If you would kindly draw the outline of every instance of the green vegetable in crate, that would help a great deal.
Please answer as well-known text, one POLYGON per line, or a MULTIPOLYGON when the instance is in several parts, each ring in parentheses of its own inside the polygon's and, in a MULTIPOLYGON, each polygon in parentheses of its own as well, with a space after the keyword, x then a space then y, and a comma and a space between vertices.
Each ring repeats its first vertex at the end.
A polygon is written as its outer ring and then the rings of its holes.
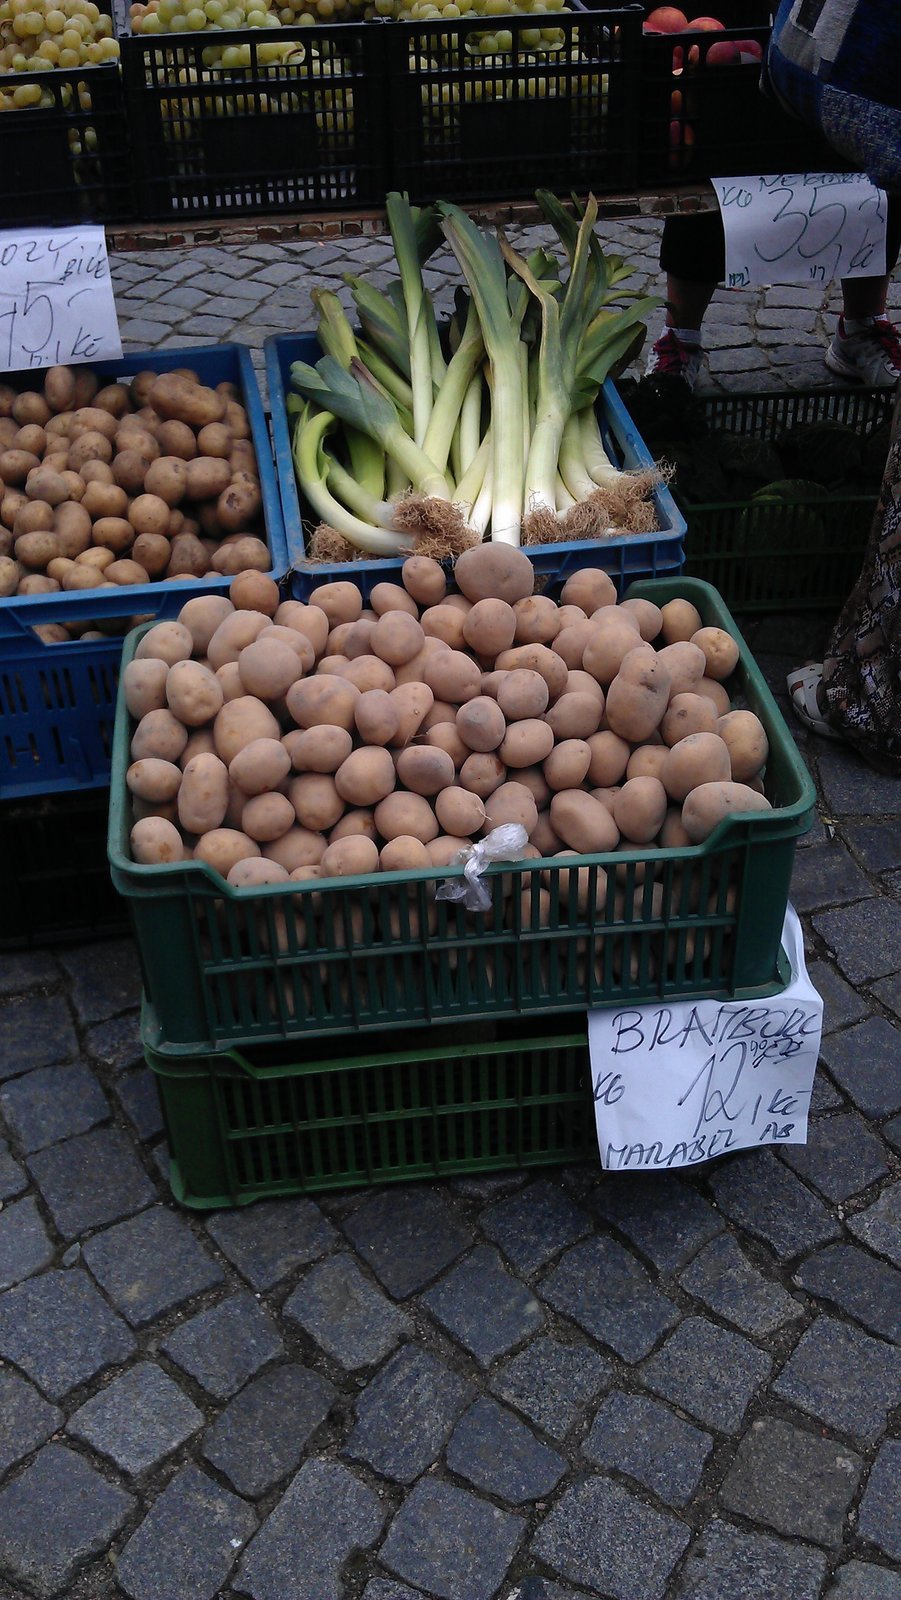
POLYGON ((594 232, 598 206, 592 197, 578 222, 546 191, 537 196, 560 241, 569 266, 540 249, 524 260, 505 240, 486 235, 457 207, 441 202, 434 211, 412 209, 402 195, 388 196, 388 213, 401 279, 386 293, 350 278, 363 333, 358 341, 335 298, 316 294, 324 356, 315 368, 298 361, 291 369, 294 462, 299 486, 322 522, 311 548, 322 556, 357 551, 386 554, 414 548, 443 556, 479 542, 490 528, 491 539, 511 543, 602 537, 613 529, 653 530, 654 513, 646 498, 660 474, 619 471, 606 455, 594 409, 604 379, 635 354, 644 337, 643 315, 658 302, 621 288, 631 271, 618 256, 604 256, 594 232), (439 334, 434 309, 423 283, 422 264, 434 246, 436 217, 466 280, 445 342, 439 334))

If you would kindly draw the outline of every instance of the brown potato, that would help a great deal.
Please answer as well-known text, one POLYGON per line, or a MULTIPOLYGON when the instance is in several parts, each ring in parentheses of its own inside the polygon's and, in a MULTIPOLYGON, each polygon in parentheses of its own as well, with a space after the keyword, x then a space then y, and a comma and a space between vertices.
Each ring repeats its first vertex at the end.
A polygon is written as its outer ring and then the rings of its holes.
POLYGON ((676 599, 666 603, 661 609, 662 621, 662 636, 666 645, 678 642, 688 642, 703 625, 702 618, 696 608, 688 600, 676 599))
POLYGON ((65 461, 66 469, 78 472, 89 462, 98 461, 109 463, 113 461, 113 447, 106 435, 95 432, 89 432, 83 434, 69 445, 65 461))
MULTIPOLYGON (((211 557, 203 541, 190 533, 182 532, 172 539, 169 548, 169 556, 166 569, 166 576, 170 579, 181 576, 192 577, 203 577, 211 570, 211 557)), ((154 534, 155 539, 162 536, 154 534)))
POLYGON ((283 742, 275 738, 263 738, 252 741, 238 752, 229 765, 229 778, 248 798, 277 789, 291 772, 292 760, 283 742))
POLYGON ((461 650, 466 642, 464 634, 465 613, 445 602, 429 608, 423 612, 420 621, 425 637, 440 640, 452 650, 461 650))
POLYGON ((360 692, 354 685, 335 675, 329 674, 319 674, 292 684, 286 695, 287 710, 299 728, 310 728, 323 724, 351 730, 354 725, 355 706, 360 692))
POLYGON ((432 558, 421 556, 412 556, 405 561, 401 569, 401 578, 406 590, 419 606, 426 608, 440 604, 446 594, 447 585, 444 571, 438 562, 432 558))
POLYGON ((396 748, 402 748, 418 734, 434 704, 434 693, 424 682, 399 684, 389 692, 389 697, 396 712, 398 720, 396 732, 389 738, 389 743, 396 748))
POLYGON ((17 592, 20 580, 23 575, 23 570, 15 560, 8 556, 0 556, 0 599, 13 595, 17 592))
POLYGON ((217 714, 214 723, 214 735, 217 753, 228 767, 240 750, 257 738, 280 738, 279 724, 270 710, 260 699, 245 695, 232 700, 226 700, 217 714))
POLYGON ((633 618, 622 612, 620 607, 605 607, 599 617, 590 619, 591 632, 583 652, 582 667, 605 689, 613 682, 626 655, 642 643, 641 637, 633 618))
POLYGON ((166 697, 170 710, 189 728, 201 727, 213 720, 223 707, 223 690, 214 673, 198 661, 184 660, 174 663, 170 668, 166 684, 166 697))
POLYGON ((758 775, 767 761, 769 750, 767 734, 759 718, 753 712, 746 710, 736 710, 720 717, 716 724, 716 732, 724 741, 729 752, 731 764, 731 778, 735 781, 748 783, 758 775))
MULTIPOLYGON (((499 653, 509 648, 513 644, 517 625, 515 609, 504 601, 493 599, 486 599, 476 602, 463 619, 463 639, 477 656, 493 661, 499 653)), ((517 604, 532 604, 527 601, 517 604)))
POLYGON ((504 739, 498 750, 499 757, 507 768, 529 767, 542 763, 550 753, 554 744, 554 733, 547 723, 536 719, 524 719, 508 725, 504 739))
POLYGON ((145 713, 140 719, 132 737, 130 749, 133 760, 153 757, 173 763, 178 762, 188 738, 187 730, 168 709, 156 709, 145 713))
POLYGON ((518 644, 532 644, 537 643, 550 645, 556 637, 561 627, 558 607, 553 600, 543 595, 533 596, 516 602, 513 608, 515 620, 515 639, 518 644))
POLYGON ((163 659, 131 660, 124 669, 123 680, 126 705, 130 715, 137 721, 151 710, 159 710, 166 707, 166 681, 169 669, 168 663, 163 659))
POLYGON ((652 602, 642 598, 624 599, 619 606, 620 614, 625 614, 633 619, 643 640, 650 643, 657 638, 662 631, 663 623, 662 610, 652 602))
POLYGON ((182 779, 182 772, 178 765, 158 758, 148 758, 132 763, 126 773, 127 788, 134 794, 145 800, 161 805, 174 799, 179 791, 182 779))
MULTIPOLYGON (((123 449, 112 459, 111 466, 113 481, 129 495, 140 495, 150 462, 135 449, 123 449)), ((98 456, 90 459, 109 460, 109 457, 98 456)))
POLYGON ((575 623, 562 627, 553 640, 551 646, 555 653, 559 654, 569 669, 581 668, 585 649, 592 637, 594 624, 586 619, 575 623))
POLYGON ((225 422, 214 422, 204 425, 197 434, 197 446, 200 454, 206 456, 228 458, 235 438, 225 422))
POLYGON ((161 455, 148 466, 143 485, 145 494, 157 497, 171 508, 179 505, 187 493, 188 467, 183 459, 175 455, 167 456, 161 455))
POLYGON ((358 619, 362 610, 362 596, 357 586, 349 582, 342 581, 328 583, 319 586, 312 591, 309 598, 309 605, 324 612, 331 627, 343 622, 352 622, 358 619))
POLYGON ((149 535, 139 535, 135 541, 131 552, 133 561, 144 567, 151 579, 159 578, 166 571, 171 555, 169 541, 161 536, 149 535))
POLYGON ((68 412, 72 408, 75 392, 75 373, 71 367, 63 365, 56 365, 48 368, 45 373, 44 384, 44 397, 50 411, 54 413, 68 412))
POLYGON ((257 696, 260 700, 271 701, 281 699, 292 685, 302 676, 302 667, 297 653, 291 646, 274 639, 260 637, 243 649, 238 656, 238 667, 242 682, 248 694, 257 696))
POLYGON ((20 450, 8 449, 0 452, 0 479, 6 487, 24 484, 29 474, 40 466, 39 458, 31 452, 20 450))
POLYGON ((635 749, 630 756, 625 772, 626 779, 631 780, 637 777, 653 777, 661 779, 669 748, 664 745, 645 744, 635 749))
POLYGON ((727 781, 702 783, 686 795, 682 810, 682 825, 693 844, 704 842, 721 822, 732 816, 772 809, 767 798, 744 784, 727 781))
POLYGON ((158 817, 147 817, 136 822, 130 833, 130 846, 132 857, 139 864, 156 865, 183 861, 186 854, 181 836, 173 823, 158 817))
POLYGON ((667 709, 671 684, 670 674, 650 645, 643 645, 625 654, 618 671, 607 692, 605 716, 610 729, 633 744, 646 740, 656 731, 667 709))
POLYGON ((550 825, 567 846, 583 855, 607 852, 615 849, 619 839, 619 830, 610 812, 600 801, 578 789, 554 794, 550 807, 550 825))
POLYGON ((66 480, 61 473, 46 465, 42 465, 28 474, 25 489, 26 494, 30 500, 43 502, 54 508, 69 498, 66 480))
POLYGON ((696 692, 697 686, 704 674, 705 659, 701 650, 691 642, 677 642, 658 651, 658 658, 666 668, 671 681, 671 697, 679 694, 696 692))
POLYGON ((461 651, 451 650, 444 652, 438 652, 426 661, 424 679, 436 698, 454 705, 459 705, 478 696, 481 686, 481 673, 476 663, 461 651))
POLYGON ((496 659, 495 668, 505 671, 520 668, 537 671, 544 679, 548 687, 550 700, 556 699, 566 688, 567 668, 561 657, 543 644, 514 646, 511 650, 501 653, 496 659))
POLYGON ((259 793, 246 801, 241 814, 242 831, 259 843, 269 843, 283 836, 296 822, 294 809, 288 797, 279 792, 259 793))
POLYGON ((142 493, 133 500, 128 510, 128 518, 136 534, 144 533, 165 536, 168 530, 169 518, 169 506, 160 496, 149 493, 142 493))
POLYGON ((442 790, 435 798, 435 811, 439 825, 451 836, 461 839, 474 836, 482 830, 486 819, 485 805, 477 795, 460 786, 452 784, 442 790))
POLYGON ((561 603, 565 605, 577 605, 589 617, 596 611, 602 608, 616 605, 617 597, 615 585, 607 573, 597 568, 590 567, 577 570, 568 577, 561 592, 561 603))
POLYGON ((692 637, 691 642, 703 651, 706 663, 705 676, 721 682, 732 674, 739 660, 739 646, 733 637, 723 629, 716 627, 702 627, 692 637))
POLYGON ((400 718, 398 709, 387 692, 381 689, 362 692, 354 708, 355 725, 365 745, 372 746, 385 746, 394 739, 398 731, 400 718))
POLYGON ((716 709, 718 717, 726 715, 732 708, 728 693, 723 684, 713 679, 705 676, 696 686, 695 692, 709 699, 716 709))
POLYGON ((386 872, 397 872, 428 869, 432 864, 428 849, 425 844, 411 836, 399 836, 384 845, 381 850, 378 862, 380 870, 386 872))
POLYGON ((357 807, 373 807, 395 789, 398 774, 395 770, 395 764, 389 752, 381 748, 362 748, 351 752, 335 774, 335 788, 343 801, 357 807))
POLYGON ((529 597, 534 591, 534 570, 528 556, 518 548, 499 542, 478 545, 464 552, 457 558, 454 568, 454 576, 461 594, 474 603, 486 598, 499 599, 513 605, 516 601, 529 597))
MULTIPOLYGON (((375 689, 381 689, 388 693, 396 687, 396 679, 392 668, 385 662, 373 655, 357 656, 353 661, 346 661, 340 657, 333 657, 334 670, 340 676, 344 677, 362 693, 375 689)), ((323 658, 323 665, 328 658, 323 658)))
POLYGON ((314 833, 322 833, 336 824, 345 810, 345 802, 338 793, 333 775, 310 772, 289 780, 288 797, 293 805, 298 824, 314 833))
POLYGON ((45 574, 32 572, 20 580, 18 587, 18 593, 22 595, 47 594, 59 591, 61 586, 59 581, 45 574))
POLYGON ((176 457, 184 461, 192 460, 197 455, 197 442, 193 430, 184 423, 176 420, 167 420, 159 426, 157 437, 162 453, 168 457, 176 457))
POLYGON ((103 517, 95 521, 92 528, 92 539, 95 545, 104 547, 116 555, 126 554, 132 548, 135 537, 135 530, 132 524, 124 518, 114 517, 103 517))
POLYGON ((375 841, 377 837, 373 813, 369 808, 357 808, 346 812, 329 832, 328 842, 332 843, 342 838, 363 836, 375 841))
POLYGON ((92 481, 108 484, 113 484, 114 478, 111 466, 107 462, 99 460, 93 460, 85 463, 78 473, 73 475, 80 479, 85 486, 92 481))
POLYGON ((272 566, 271 556, 265 543, 260 539, 244 535, 231 544, 224 542, 213 555, 212 564, 216 571, 228 576, 233 577, 246 570, 253 569, 263 572, 268 572, 272 566))
POLYGON ((591 750, 585 739, 571 738, 558 743, 543 762, 543 774, 550 791, 560 791, 578 788, 585 781, 591 761, 591 750))
POLYGON ((400 751, 396 758, 397 777, 407 790, 422 796, 434 796, 454 782, 455 768, 453 759, 445 750, 432 745, 411 745, 400 751))
POLYGON ((263 849, 264 857, 281 865, 291 874, 300 869, 314 866, 320 861, 327 842, 323 834, 298 826, 294 826, 280 838, 265 845, 263 849))
POLYGON ((55 521, 53 508, 47 503, 40 501, 26 501, 16 513, 12 525, 13 537, 17 538, 24 534, 52 530, 55 521))
POLYGON ((194 859, 205 863, 226 879, 237 863, 251 857, 258 857, 261 853, 259 845, 240 830, 232 828, 218 828, 209 831, 200 838, 194 848, 194 859))
POLYGON ((613 803, 613 817, 623 839, 638 845, 650 845, 657 836, 665 818, 667 809, 667 794, 663 784, 657 776, 639 776, 629 778, 615 797, 613 803))
POLYGON ((456 730, 468 750, 482 753, 498 749, 506 737, 507 727, 503 713, 497 703, 488 696, 479 695, 459 707, 456 718, 456 730))
POLYGON ((225 416, 227 401, 214 391, 173 372, 158 375, 146 395, 146 400, 163 420, 174 419, 188 424, 198 431, 208 423, 222 421, 225 416))
POLYGON ((33 424, 43 425, 50 419, 51 411, 47 402, 43 395, 36 391, 23 391, 16 396, 12 403, 12 416, 20 425, 33 424))
POLYGON ((440 830, 436 817, 427 799, 417 794, 395 791, 379 802, 375 809, 375 822, 378 833, 386 843, 402 836, 415 838, 425 845, 436 839, 440 830))
POLYGON ((391 667, 400 666, 414 658, 422 649, 424 641, 423 630, 417 618, 397 607, 387 609, 379 618, 372 630, 371 639, 372 653, 391 667))
POLYGON ((292 730, 282 736, 281 742, 288 755, 291 766, 298 772, 335 773, 351 753, 352 745, 352 735, 343 728, 319 726, 304 730, 292 730))
POLYGON ((548 707, 549 692, 546 680, 539 672, 529 669, 517 668, 504 673, 497 690, 497 703, 508 723, 542 716, 548 707))
POLYGON ((604 709, 604 701, 592 694, 578 691, 565 692, 546 713, 545 720, 552 729, 556 740, 585 739, 597 732, 604 709))
POLYGON ((540 811, 549 807, 552 791, 541 766, 517 769, 516 781, 529 789, 533 796, 540 811))
POLYGON ((242 571, 234 577, 229 588, 230 601, 235 608, 259 611, 271 618, 275 617, 280 605, 280 596, 277 583, 272 579, 255 570, 242 571))
POLYGON ((104 570, 106 579, 120 586, 131 586, 145 584, 150 581, 150 576, 146 569, 137 561, 133 559, 118 559, 108 564, 104 570))
POLYGON ((243 649, 254 641, 269 624, 269 620, 265 613, 230 609, 208 640, 206 651, 211 667, 216 670, 227 663, 237 661, 243 649))
POLYGON ((672 693, 667 711, 660 725, 660 732, 665 744, 671 747, 692 733, 717 732, 717 713, 711 702, 705 697, 692 692, 672 693))
POLYGON ((493 753, 475 753, 468 757, 459 771, 459 782, 462 787, 475 794, 484 801, 506 780, 506 768, 497 754, 493 753))
POLYGON ((115 484, 92 480, 86 484, 81 501, 83 507, 93 521, 108 517, 125 518, 129 503, 127 494, 123 488, 115 484))
POLYGON ((538 812, 535 801, 529 789, 516 781, 507 781, 498 786, 484 801, 486 815, 482 830, 487 833, 500 826, 512 823, 521 823, 529 836, 537 824, 538 812))
POLYGON ((701 732, 687 736, 669 750, 662 768, 661 777, 670 799, 677 802, 684 801, 689 793, 700 785, 731 780, 731 761, 728 746, 717 733, 701 732))

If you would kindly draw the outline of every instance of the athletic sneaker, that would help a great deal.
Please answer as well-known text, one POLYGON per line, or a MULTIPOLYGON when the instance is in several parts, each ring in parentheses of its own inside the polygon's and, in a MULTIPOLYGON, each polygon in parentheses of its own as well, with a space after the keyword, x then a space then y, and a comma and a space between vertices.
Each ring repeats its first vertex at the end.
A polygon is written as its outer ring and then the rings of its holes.
POLYGON ((845 333, 844 318, 840 317, 837 331, 825 355, 826 366, 834 373, 843 377, 857 380, 870 386, 889 386, 901 379, 901 341, 897 330, 888 319, 876 319, 860 332, 845 333))
POLYGON ((695 388, 704 359, 704 351, 700 345, 689 345, 680 340, 673 329, 668 328, 652 347, 647 361, 646 377, 671 377, 681 379, 691 393, 695 388))

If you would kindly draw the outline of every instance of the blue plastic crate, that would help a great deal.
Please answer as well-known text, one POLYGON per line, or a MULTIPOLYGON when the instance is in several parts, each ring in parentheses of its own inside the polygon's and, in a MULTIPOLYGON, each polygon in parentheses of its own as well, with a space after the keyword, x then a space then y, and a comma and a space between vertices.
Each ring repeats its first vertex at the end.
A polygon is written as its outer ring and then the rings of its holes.
MULTIPOLYGON (((528 553, 537 573, 545 579, 559 579, 582 567, 598 567, 608 572, 621 593, 635 580, 679 576, 684 564, 683 540, 687 524, 669 491, 661 485, 652 495, 660 528, 652 534, 634 534, 621 538, 528 546, 528 553)), ((316 523, 301 505, 294 471, 285 398, 293 361, 316 363, 322 352, 315 334, 273 336, 266 341, 266 366, 277 476, 288 543, 292 550, 306 550, 306 534, 316 523)), ((350 575, 368 598, 371 588, 380 581, 396 581, 401 559, 384 559, 332 564, 309 561, 302 557, 293 561, 292 592, 303 600, 318 583, 350 575)), ((605 383, 600 403, 601 426, 610 457, 626 468, 654 466, 654 460, 635 427, 612 382, 605 383)))
MULTIPOLYGON (((123 636, 93 641, 46 644, 32 631, 37 624, 118 619, 124 623, 133 616, 173 618, 192 595, 227 591, 229 578, 213 577, 47 596, 13 597, 0 600, 0 800, 96 787, 108 784, 117 677, 123 636)), ((232 381, 241 391, 258 460, 266 535, 272 557, 272 573, 281 577, 290 563, 265 414, 249 351, 244 346, 234 345, 144 352, 94 366, 105 383, 149 369, 162 372, 181 367, 192 367, 208 385, 232 381)), ((303 551, 299 539, 291 553, 303 551)))

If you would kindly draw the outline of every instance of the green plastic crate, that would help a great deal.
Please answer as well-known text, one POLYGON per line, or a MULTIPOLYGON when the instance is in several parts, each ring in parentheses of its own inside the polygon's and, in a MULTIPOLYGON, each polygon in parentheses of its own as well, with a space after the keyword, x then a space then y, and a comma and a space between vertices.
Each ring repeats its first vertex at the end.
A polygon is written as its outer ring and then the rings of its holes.
MULTIPOLYGON (((195 1208, 242 1204, 265 1197, 561 1163, 597 1157, 585 1018, 548 1017, 441 1029, 407 1036, 404 1050, 384 1053, 368 1038, 353 1043, 323 1040, 309 1049, 280 1049, 182 1058, 144 1049, 159 1088, 170 1153, 170 1182, 176 1199, 195 1208)), ((151 1013, 145 1009, 144 1038, 159 1032, 151 1013)))
MULTIPOLYGON (((673 490, 687 523, 685 573, 713 584, 734 611, 781 613, 809 610, 840 610, 859 574, 877 500, 877 489, 791 504, 762 505, 747 499, 700 504, 673 490)), ((697 395, 694 403, 711 429, 722 429, 767 442, 774 442, 786 428, 823 420, 845 423, 864 436, 890 420, 894 391, 890 388, 859 388, 697 395)))
MULTIPOLYGON (((773 983, 797 837, 811 825, 816 791, 775 703, 722 600, 706 583, 677 578, 636 583, 628 593, 658 602, 682 596, 694 602, 706 623, 725 627, 740 643, 740 660, 730 687, 733 699, 757 711, 769 735, 767 791, 774 810, 728 819, 701 846, 497 865, 489 870, 494 900, 488 913, 472 914, 434 896, 438 881, 461 875, 461 867, 316 881, 308 890, 276 885, 238 893, 200 862, 142 867, 129 858, 130 804, 125 784, 131 726, 121 691, 114 735, 109 844, 112 880, 129 902, 148 997, 155 1010, 157 1033, 146 1041, 154 1048, 213 1051, 317 1035, 386 1030, 481 1018, 571 1011, 681 996, 722 996, 759 992, 773 983), (540 874, 551 896, 547 926, 542 926, 539 895, 526 916, 520 893, 504 894, 505 880, 527 889, 540 874), (587 904, 580 910, 576 888, 580 866, 590 872, 587 904), (609 867, 608 891, 597 907, 596 884, 609 867)), ((142 629, 127 640, 123 661, 131 659, 142 629)))

